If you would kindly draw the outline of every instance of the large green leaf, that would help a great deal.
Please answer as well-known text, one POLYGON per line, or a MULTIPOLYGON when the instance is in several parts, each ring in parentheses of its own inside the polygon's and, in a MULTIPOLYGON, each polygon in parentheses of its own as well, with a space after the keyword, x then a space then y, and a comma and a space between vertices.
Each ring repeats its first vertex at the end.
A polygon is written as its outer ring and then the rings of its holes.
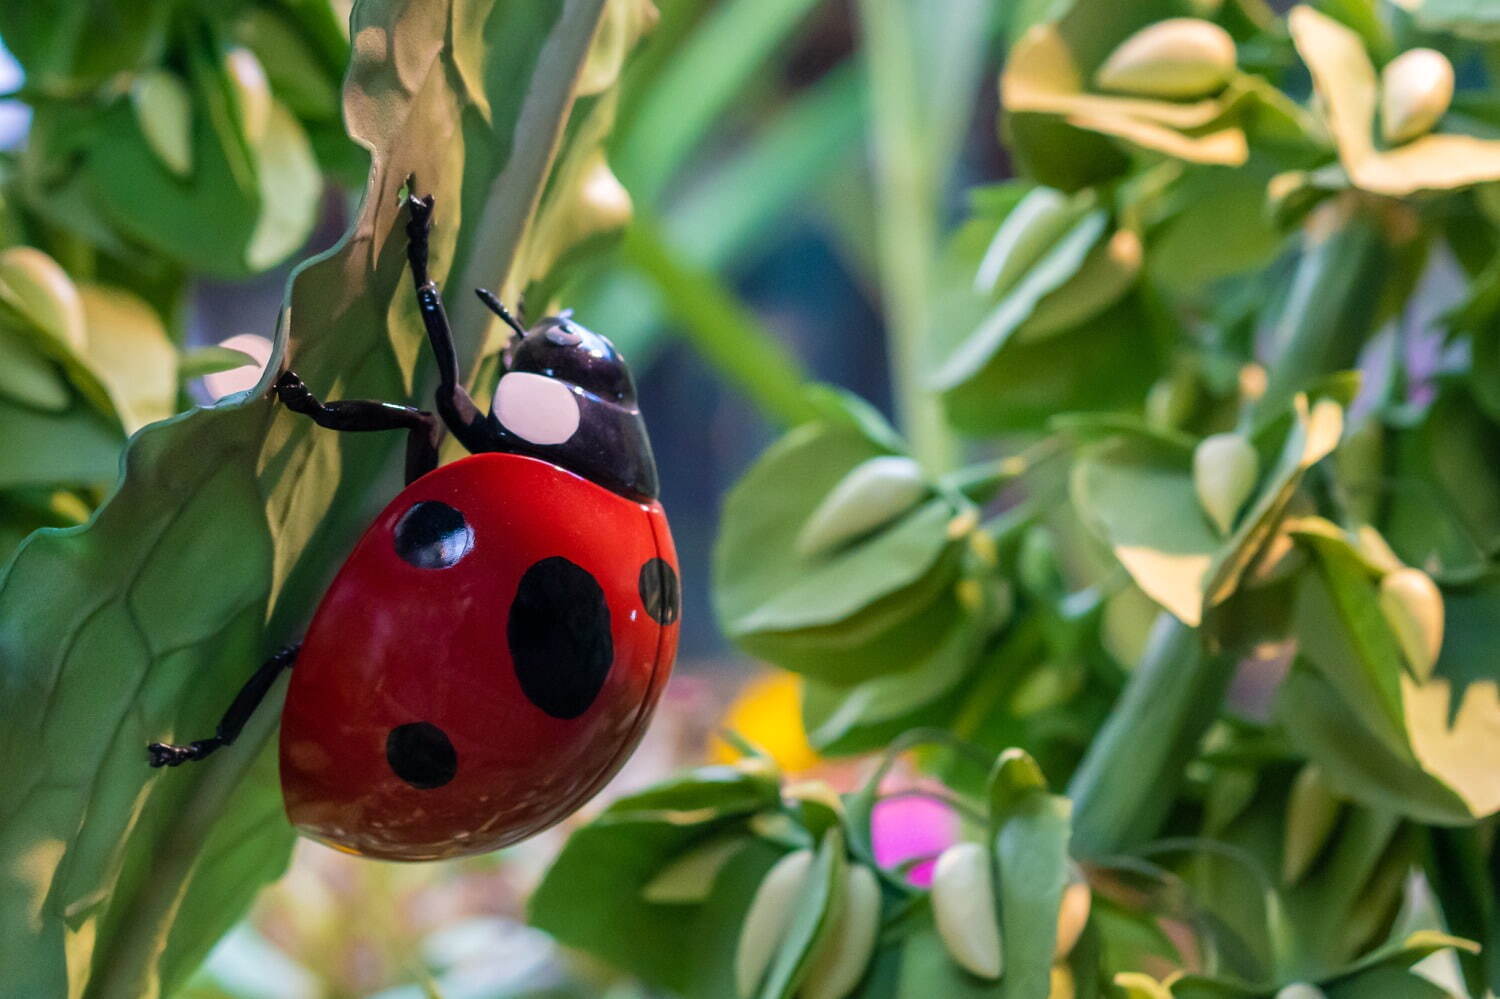
MULTIPOLYGON (((155 996, 171 990, 284 861, 293 833, 267 804, 279 796, 262 748, 276 725, 276 697, 263 707, 235 747, 194 768, 163 773, 147 770, 142 746, 151 739, 190 738, 208 732, 240 683, 264 656, 295 636, 329 574, 362 527, 373 499, 365 493, 398 441, 368 436, 344 441, 274 407, 262 397, 148 426, 129 445, 122 484, 87 527, 34 535, 0 577, 0 697, 8 720, 0 729, 6 795, 0 834, 9 865, 1 883, 0 995, 155 996)), ((291 287, 285 354, 321 396, 412 399, 423 336, 405 267, 398 190, 411 172, 439 198, 432 268, 456 290, 475 285, 520 287, 536 276, 521 246, 547 178, 561 142, 605 0, 412 4, 365 0, 353 15, 354 59, 343 98, 350 133, 372 153, 373 171, 353 230, 333 251, 300 270, 291 287)), ((470 352, 487 338, 480 310, 454 308, 461 343, 470 352)))

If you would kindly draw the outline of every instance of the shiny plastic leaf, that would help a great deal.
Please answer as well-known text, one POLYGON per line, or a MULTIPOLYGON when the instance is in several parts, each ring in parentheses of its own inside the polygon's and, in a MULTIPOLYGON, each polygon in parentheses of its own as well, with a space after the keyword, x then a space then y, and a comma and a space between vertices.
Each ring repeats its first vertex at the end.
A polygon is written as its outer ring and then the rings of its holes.
MULTIPOLYGON (((249 671, 278 646, 296 637, 325 581, 362 527, 375 475, 400 442, 369 434, 343 440, 259 398, 154 424, 132 439, 119 488, 86 527, 34 534, 0 575, 0 695, 15 723, 0 731, 8 798, 0 814, 0 842, 14 862, 0 881, 0 960, 6 988, 18 995, 161 995, 170 992, 285 861, 293 833, 278 813, 274 767, 265 763, 279 702, 269 699, 233 748, 192 769, 149 771, 142 747, 152 739, 193 738, 209 731, 249 671)), ((410 173, 439 198, 432 269, 456 288, 529 280, 517 255, 565 132, 577 84, 605 0, 570 0, 546 9, 487 2, 466 5, 363 0, 353 17, 354 56, 343 99, 350 133, 372 153, 373 170, 353 230, 334 250, 300 269, 291 286, 287 338, 278 346, 321 396, 412 400, 423 335, 406 272, 398 193, 410 173)), ((192 208, 191 194, 167 200, 159 224, 204 234, 208 218, 238 218, 230 207, 192 208)), ((486 318, 454 309, 460 338, 469 352, 484 339, 486 318)), ((230 241, 202 252, 222 262, 230 241)))

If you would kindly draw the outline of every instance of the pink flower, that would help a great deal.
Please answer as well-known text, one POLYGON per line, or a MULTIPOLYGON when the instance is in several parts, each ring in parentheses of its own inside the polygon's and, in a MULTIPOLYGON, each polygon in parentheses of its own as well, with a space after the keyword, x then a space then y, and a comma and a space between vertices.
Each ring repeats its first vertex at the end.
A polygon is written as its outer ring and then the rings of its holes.
POLYGON ((912 867, 906 878, 917 887, 930 886, 936 855, 959 839, 959 818, 948 805, 935 799, 913 796, 883 798, 875 806, 871 819, 873 848, 877 863, 884 868, 894 867, 914 858, 923 857, 930 858, 912 867))

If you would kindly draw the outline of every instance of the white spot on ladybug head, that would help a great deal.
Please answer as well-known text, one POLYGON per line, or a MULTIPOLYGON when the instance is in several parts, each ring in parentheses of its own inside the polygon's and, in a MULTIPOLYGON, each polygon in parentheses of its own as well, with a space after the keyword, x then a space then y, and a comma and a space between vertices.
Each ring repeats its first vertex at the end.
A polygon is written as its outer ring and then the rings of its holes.
POLYGON ((572 389, 565 383, 532 372, 509 372, 502 377, 497 388, 494 407, 496 415, 507 430, 532 444, 551 445, 564 443, 576 433, 580 420, 579 405, 572 389))

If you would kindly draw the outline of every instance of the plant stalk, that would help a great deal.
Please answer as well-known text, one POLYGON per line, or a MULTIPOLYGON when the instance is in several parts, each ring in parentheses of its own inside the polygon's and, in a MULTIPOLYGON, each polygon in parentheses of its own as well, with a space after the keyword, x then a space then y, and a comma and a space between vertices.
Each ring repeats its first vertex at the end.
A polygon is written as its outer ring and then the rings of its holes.
POLYGON ((944 153, 922 108, 924 74, 933 70, 920 65, 907 5, 899 0, 860 0, 858 11, 863 40, 861 51, 870 102, 871 151, 882 308, 886 322, 895 409, 914 456, 930 475, 940 475, 955 466, 958 448, 945 423, 938 399, 923 382, 930 359, 931 304, 938 237, 938 214, 943 182, 938 166, 944 153))
POLYGON ((738 387, 768 418, 787 428, 816 417, 817 411, 806 394, 807 377, 796 360, 723 285, 714 272, 692 266, 680 259, 647 218, 638 217, 626 232, 623 245, 624 256, 660 289, 666 312, 679 322, 682 334, 731 383, 738 387))
POLYGON ((1123 852, 1153 839, 1166 818, 1196 747, 1215 718, 1233 670, 1231 657, 1205 653, 1198 633, 1164 611, 1155 622, 1146 651, 1072 779, 1067 793, 1074 800, 1073 841, 1078 856, 1097 857, 1123 852))
POLYGON ((1281 412, 1297 392, 1327 373, 1354 367, 1361 350, 1379 318, 1384 282, 1392 260, 1380 221, 1362 202, 1350 200, 1330 203, 1313 215, 1307 223, 1303 250, 1287 300, 1273 334, 1267 364, 1270 380, 1259 410, 1268 416, 1281 412))

